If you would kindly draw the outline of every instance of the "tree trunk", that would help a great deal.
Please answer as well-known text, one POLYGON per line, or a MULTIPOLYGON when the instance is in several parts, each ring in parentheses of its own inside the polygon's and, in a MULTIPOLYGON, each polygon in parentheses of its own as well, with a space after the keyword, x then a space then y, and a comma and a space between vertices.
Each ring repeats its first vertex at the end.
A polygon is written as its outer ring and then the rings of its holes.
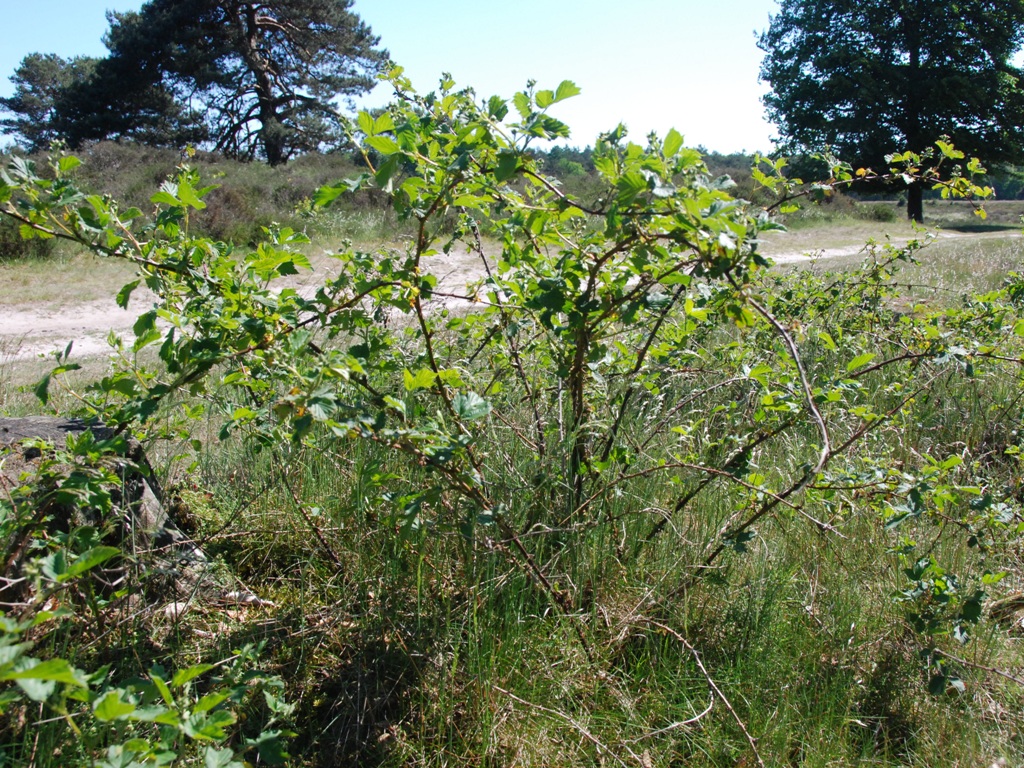
MULTIPOLYGON (((231 577, 213 567, 202 548, 175 524, 173 507, 164 507, 162 490, 153 474, 142 445, 133 439, 128 439, 124 456, 109 456, 120 483, 104 485, 117 509, 111 517, 101 518, 98 511, 89 507, 77 508, 63 504, 52 494, 41 497, 46 502, 38 508, 38 532, 32 524, 23 527, 8 541, 0 540, 0 550, 3 554, 0 569, 0 602, 19 602, 26 598, 27 582, 20 578, 20 569, 28 558, 32 537, 49 526, 65 531, 84 524, 109 531, 107 543, 123 549, 131 558, 118 558, 96 571, 104 583, 116 582, 128 566, 146 568, 147 589, 165 593, 161 597, 220 600, 252 604, 259 600, 231 577), (44 526, 42 519, 48 515, 50 519, 44 526)), ((37 416, 18 418, 0 417, 0 493, 6 494, 32 480, 45 458, 41 448, 20 444, 26 439, 43 440, 58 446, 65 445, 69 435, 77 436, 89 428, 97 439, 106 440, 115 436, 112 429, 57 417, 37 416)))
POLYGON ((268 162, 272 166, 278 166, 285 163, 288 158, 285 138, 286 130, 279 120, 277 106, 275 102, 275 89, 272 74, 274 65, 260 50, 260 35, 256 5, 247 3, 244 10, 244 21, 240 14, 235 15, 244 32, 243 58, 255 81, 254 88, 258 106, 258 119, 261 125, 258 135, 268 162))
MULTIPOLYGON (((909 55, 907 85, 908 89, 904 95, 906 118, 904 133, 907 143, 904 149, 920 153, 928 142, 922 129, 921 118, 922 108, 920 92, 922 77, 920 25, 923 21, 918 15, 918 9, 913 3, 901 10, 901 17, 907 51, 909 55)), ((920 181, 914 181, 908 186, 907 219, 923 224, 923 189, 920 181)))
MULTIPOLYGON (((267 110, 268 117, 261 117, 262 126, 260 130, 260 139, 263 144, 268 163, 272 166, 278 166, 287 162, 288 158, 285 140, 286 130, 274 114, 267 110)), ((261 113, 265 112, 261 107, 261 113)))
POLYGON ((923 223, 923 189, 920 181, 915 181, 908 186, 908 192, 907 213, 908 219, 919 223, 923 223))

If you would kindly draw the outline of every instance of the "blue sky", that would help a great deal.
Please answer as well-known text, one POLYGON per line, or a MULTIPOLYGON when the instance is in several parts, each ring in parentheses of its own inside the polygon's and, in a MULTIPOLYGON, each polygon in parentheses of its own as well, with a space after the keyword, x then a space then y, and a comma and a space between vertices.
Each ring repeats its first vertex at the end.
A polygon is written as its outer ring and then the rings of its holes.
MULTIPOLYGON (((573 128, 572 145, 591 145, 598 134, 624 121, 637 141, 653 129, 663 134, 672 126, 685 135, 688 144, 724 152, 771 148, 772 127, 764 121, 758 72, 761 55, 755 40, 777 8, 775 0, 513 0, 356 0, 354 10, 367 22, 421 92, 434 88, 442 72, 450 72, 460 86, 472 86, 482 98, 495 94, 509 97, 533 78, 540 87, 554 88, 562 79, 572 79, 582 88, 582 95, 556 106, 554 114, 573 128)), ((0 0, 5 33, 0 40, 0 96, 11 95, 10 76, 25 54, 36 52, 65 56, 105 54, 101 38, 107 27, 104 11, 138 9, 140 0, 0 0)), ((385 86, 379 86, 366 102, 375 105, 388 100, 385 86)))

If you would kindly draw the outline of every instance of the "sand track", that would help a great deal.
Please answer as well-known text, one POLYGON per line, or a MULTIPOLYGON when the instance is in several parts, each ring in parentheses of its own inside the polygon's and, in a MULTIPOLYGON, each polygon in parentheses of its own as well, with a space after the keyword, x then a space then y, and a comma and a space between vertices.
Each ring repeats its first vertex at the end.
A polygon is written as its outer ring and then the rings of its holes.
MULTIPOLYGON (((128 336, 137 317, 152 306, 153 296, 140 288, 135 293, 127 310, 117 307, 112 293, 109 299, 60 306, 0 305, 0 363, 37 358, 63 349, 73 341, 73 357, 90 357, 106 354, 110 349, 106 340, 111 332, 128 336)), ((438 291, 461 295, 466 284, 483 278, 483 267, 478 257, 465 251, 428 257, 425 266, 439 280, 438 291)), ((864 250, 864 244, 860 242, 811 251, 791 251, 769 248, 767 253, 780 265, 799 264, 813 259, 822 260, 856 256, 864 250)), ((333 260, 324 258, 318 262, 313 272, 298 276, 292 284, 300 291, 312 293, 329 272, 333 260)), ((941 240, 986 237, 1020 237, 1020 233, 1006 232, 989 234, 942 232, 938 236, 941 240)), ((893 238, 893 244, 905 243, 909 238, 893 238)), ((457 300, 441 300, 445 304, 459 303, 457 300)))

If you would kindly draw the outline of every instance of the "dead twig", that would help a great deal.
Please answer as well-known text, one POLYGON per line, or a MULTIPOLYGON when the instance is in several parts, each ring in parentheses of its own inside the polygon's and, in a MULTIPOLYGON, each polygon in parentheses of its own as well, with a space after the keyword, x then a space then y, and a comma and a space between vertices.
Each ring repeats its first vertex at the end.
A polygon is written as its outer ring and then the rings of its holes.
POLYGON ((1000 669, 969 661, 946 652, 939 649, 933 649, 933 653, 948 659, 956 663, 975 669, 993 674, 1018 684, 1024 686, 1024 678, 1018 677, 1000 669))
POLYGON ((296 508, 319 542, 322 548, 335 566, 341 571, 343 565, 340 558, 327 540, 321 528, 313 521, 302 502, 300 498, 289 481, 286 470, 283 467, 280 473, 283 484, 292 498, 296 508))
POLYGON ((698 652, 680 633, 661 623, 650 619, 643 619, 647 624, 660 629, 670 635, 679 642, 690 652, 712 691, 722 702, 737 723, 749 743, 755 759, 760 768, 767 768, 757 749, 756 742, 725 695, 713 680, 703 663, 698 652))
POLYGON ((694 724, 698 722, 711 712, 714 702, 714 695, 711 699, 707 708, 697 715, 686 720, 673 723, 660 729, 653 731, 636 738, 628 740, 626 743, 633 744, 664 734, 682 727, 686 727, 694 724))
MULTIPOLYGON (((527 701, 500 687, 494 685, 494 689, 515 701, 531 708, 551 715, 563 721, 575 729, 596 747, 598 751, 607 754, 616 762, 624 768, 628 768, 627 764, 606 745, 598 739, 587 729, 571 717, 557 710, 527 701)), ((644 765, 643 760, 627 746, 623 746, 629 754, 640 766, 644 765)))

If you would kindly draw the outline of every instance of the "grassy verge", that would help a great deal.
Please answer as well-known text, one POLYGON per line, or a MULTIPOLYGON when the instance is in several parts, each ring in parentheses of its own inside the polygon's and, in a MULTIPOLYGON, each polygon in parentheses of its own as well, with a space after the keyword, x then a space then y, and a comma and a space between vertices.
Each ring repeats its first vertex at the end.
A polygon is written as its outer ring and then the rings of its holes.
MULTIPOLYGON (((938 241, 904 272, 884 261, 856 274, 832 269, 763 272, 746 289, 773 311, 783 332, 762 323, 732 323, 725 308, 693 289, 686 311, 664 316, 650 361, 632 371, 594 357, 587 402, 592 449, 618 429, 616 454, 591 450, 590 467, 573 467, 572 449, 582 441, 568 425, 564 378, 539 332, 506 325, 463 334, 475 316, 450 313, 434 323, 428 351, 414 332, 381 311, 359 328, 368 347, 381 326, 397 325, 391 365, 376 372, 364 391, 398 392, 396 425, 436 406, 441 422, 458 416, 413 376, 427 354, 489 398, 489 409, 462 421, 478 462, 470 467, 512 532, 443 484, 451 443, 400 453, 407 435, 313 426, 297 440, 242 439, 244 425, 220 441, 216 390, 188 392, 191 418, 151 451, 186 532, 266 603, 244 605, 182 600, 153 583, 96 607, 87 590, 56 590, 54 600, 83 609, 68 626, 44 635, 49 651, 117 681, 229 658, 254 643, 262 664, 285 680, 294 765, 497 766, 977 765, 1024 760, 1020 631, 981 613, 954 626, 952 621, 976 588, 1009 597, 1024 585, 1018 425, 1024 417, 1014 294, 975 301, 965 289, 997 286, 1019 256, 1015 240, 938 241), (823 433, 811 422, 788 418, 806 408, 787 342, 800 350, 813 385, 809 398, 827 415, 832 439, 855 446, 803 485, 790 484, 815 463, 823 433), (981 335, 1000 355, 969 347, 981 335), (523 344, 485 347, 497 335, 523 344)), ((18 702, 0 728, 0 739, 11 760, 56 765, 89 758, 84 746, 151 733, 143 724, 97 727, 76 741, 65 713, 43 718, 35 704, 18 702)), ((25 409, 35 370, 0 366, 4 409, 25 409)), ((297 376, 267 393, 252 389, 247 405, 286 411, 297 376)), ((599 341, 637 350, 650 330, 622 325, 599 341)), ((263 710, 259 701, 245 705, 237 739, 257 738, 263 710)), ((74 379, 50 401, 57 411, 74 403, 74 379)), ((68 531, 56 531, 46 545, 62 546, 68 531)), ((325 340, 346 348, 358 339, 329 337, 325 340)), ((256 334, 269 345, 278 325, 256 334)))

